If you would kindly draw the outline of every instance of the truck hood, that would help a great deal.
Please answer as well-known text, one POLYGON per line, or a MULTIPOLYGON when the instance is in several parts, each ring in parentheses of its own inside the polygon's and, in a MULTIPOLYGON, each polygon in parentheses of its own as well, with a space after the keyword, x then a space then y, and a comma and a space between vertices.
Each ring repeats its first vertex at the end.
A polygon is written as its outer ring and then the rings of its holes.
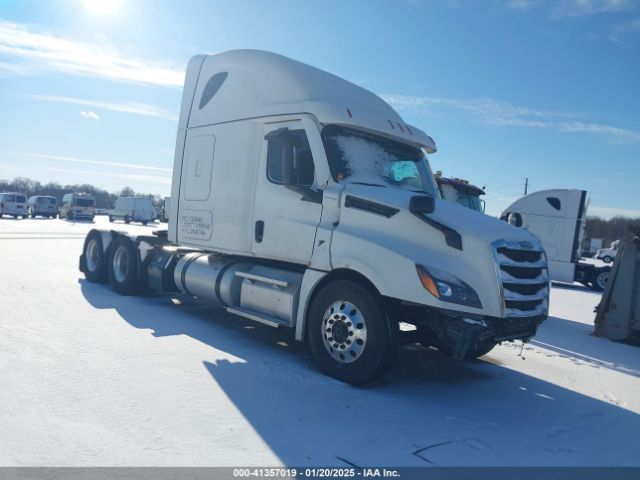
MULTIPOLYGON (((512 241, 530 242, 535 246, 541 246, 539 240, 527 230, 513 226, 503 221, 452 202, 436 198, 436 206, 434 212, 425 216, 430 219, 459 232, 463 238, 463 243, 471 238, 490 245, 495 241, 505 239, 512 241)), ((344 190, 344 196, 352 196, 397 209, 408 213, 410 201, 413 196, 427 194, 419 192, 393 187, 379 187, 348 183, 344 190)), ((434 228, 423 222, 425 228, 434 228)))

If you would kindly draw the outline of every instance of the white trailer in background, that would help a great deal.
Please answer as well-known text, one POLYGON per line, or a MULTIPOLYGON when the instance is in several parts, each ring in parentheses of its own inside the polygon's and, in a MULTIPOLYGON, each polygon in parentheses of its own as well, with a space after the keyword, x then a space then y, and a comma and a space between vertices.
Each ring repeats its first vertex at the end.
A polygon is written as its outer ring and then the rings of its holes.
POLYGON ((567 283, 579 282, 601 292, 606 285, 610 267, 600 267, 580 261, 581 246, 585 228, 587 204, 587 192, 583 190, 569 189, 553 189, 535 192, 518 199, 501 213, 500 218, 513 225, 524 228, 537 236, 542 243, 547 255, 550 280, 567 283))
POLYGON ((79 266, 89 281, 109 280, 113 290, 130 295, 146 287, 161 292, 178 291, 215 302, 233 314, 271 326, 294 329, 296 340, 306 340, 321 370, 348 383, 364 383, 380 375, 389 364, 399 343, 399 322, 415 324, 419 340, 459 359, 482 356, 501 341, 530 339, 548 312, 548 281, 542 244, 530 233, 439 198, 426 155, 437 150, 431 137, 405 122, 386 102, 367 90, 321 70, 272 53, 249 50, 194 56, 187 68, 177 136, 168 231, 163 235, 135 237, 114 231, 91 230, 86 239, 79 266))

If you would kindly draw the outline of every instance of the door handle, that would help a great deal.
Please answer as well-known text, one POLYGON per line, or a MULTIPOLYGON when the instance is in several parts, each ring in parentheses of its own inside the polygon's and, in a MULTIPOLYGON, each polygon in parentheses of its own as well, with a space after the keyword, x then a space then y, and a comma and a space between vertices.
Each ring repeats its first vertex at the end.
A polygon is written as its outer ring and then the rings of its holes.
POLYGON ((263 238, 264 230, 264 221, 260 220, 255 222, 254 236, 257 243, 261 243, 263 238))

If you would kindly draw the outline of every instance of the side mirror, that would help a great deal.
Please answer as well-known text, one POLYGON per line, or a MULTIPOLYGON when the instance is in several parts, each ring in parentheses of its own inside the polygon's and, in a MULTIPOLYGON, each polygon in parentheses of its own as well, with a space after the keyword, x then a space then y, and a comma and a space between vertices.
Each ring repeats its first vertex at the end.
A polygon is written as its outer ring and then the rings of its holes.
POLYGON ((513 213, 509 213, 507 217, 507 223, 517 227, 521 227, 522 225, 522 218, 520 214, 515 212, 513 213))
POLYGON ((411 198, 409 208, 412 213, 417 214, 428 214, 432 213, 435 209, 435 201, 434 197, 427 195, 416 195, 411 198))

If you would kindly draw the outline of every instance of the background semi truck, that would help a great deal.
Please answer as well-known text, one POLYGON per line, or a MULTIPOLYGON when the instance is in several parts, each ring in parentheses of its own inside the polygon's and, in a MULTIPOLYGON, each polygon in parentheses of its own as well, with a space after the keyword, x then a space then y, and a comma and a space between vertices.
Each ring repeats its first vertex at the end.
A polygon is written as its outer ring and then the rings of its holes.
POLYGON ((433 139, 417 128, 407 124, 389 105, 369 91, 326 72, 279 55, 261 51, 242 50, 192 58, 187 67, 175 151, 168 230, 151 236, 133 236, 113 230, 92 230, 86 238, 79 264, 89 282, 109 281, 113 290, 128 295, 147 289, 159 292, 179 292, 217 303, 230 313, 268 325, 293 329, 297 340, 306 341, 321 370, 354 385, 379 376, 392 360, 399 343, 401 321, 414 325, 418 340, 458 359, 482 356, 501 341, 530 339, 548 312, 548 279, 545 253, 540 242, 530 233, 440 198, 426 155, 437 151, 433 139))
POLYGON ((501 213, 500 218, 505 221, 529 231, 539 237, 547 253, 549 265, 549 276, 552 281, 571 283, 575 281, 601 292, 605 288, 611 267, 601 267, 581 261, 581 247, 585 229, 587 205, 587 191, 572 189, 552 189, 532 193, 517 200, 501 213))
POLYGON ((485 201, 479 197, 485 194, 484 189, 476 186, 464 179, 443 177, 442 172, 437 171, 434 175, 441 197, 446 200, 458 203, 467 208, 485 213, 485 201))

